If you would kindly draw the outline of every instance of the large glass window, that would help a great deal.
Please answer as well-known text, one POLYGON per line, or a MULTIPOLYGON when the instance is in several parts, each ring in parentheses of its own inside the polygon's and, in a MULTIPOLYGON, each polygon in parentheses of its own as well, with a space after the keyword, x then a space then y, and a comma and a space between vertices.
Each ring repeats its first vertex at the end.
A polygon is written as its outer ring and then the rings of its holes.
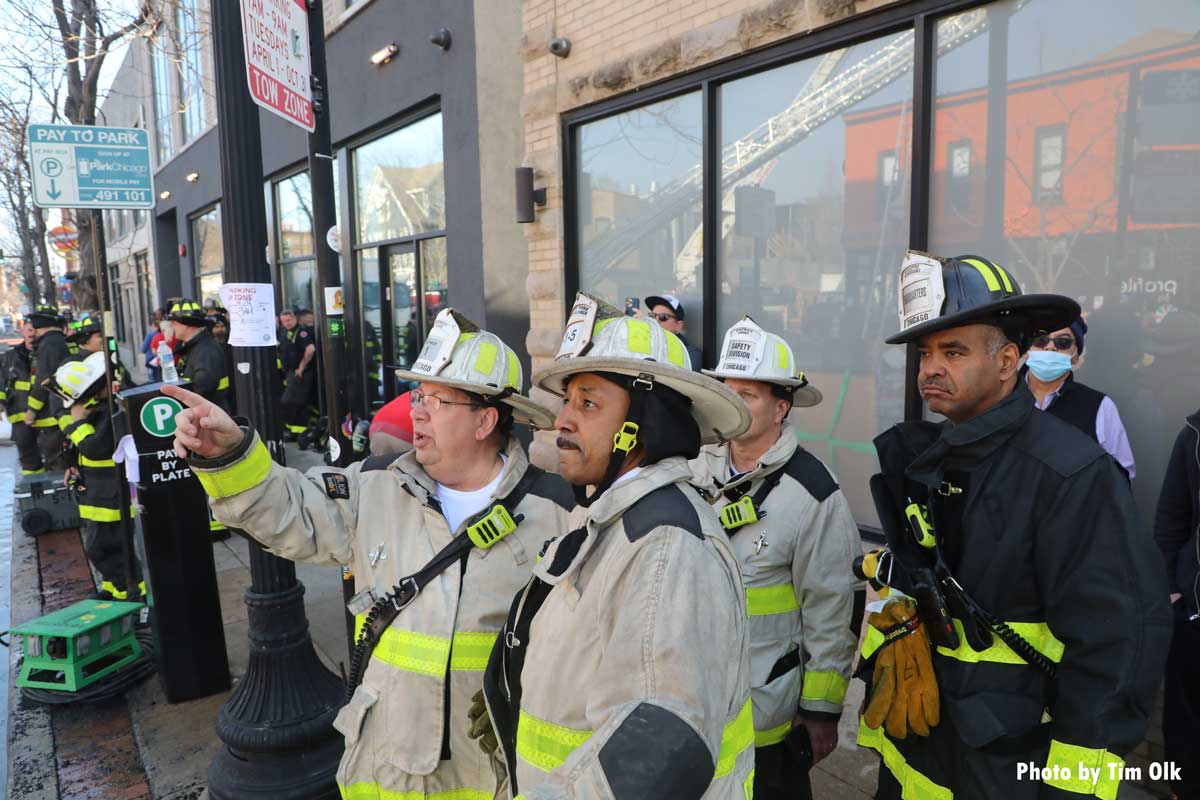
POLYGON ((211 302, 220 303, 219 289, 223 284, 223 251, 220 204, 193 218, 191 222, 192 243, 199 301, 202 305, 211 302))
POLYGON ((152 57, 152 77, 154 97, 155 131, 157 161, 160 166, 173 156, 174 150, 174 142, 172 128, 174 113, 171 97, 171 80, 175 73, 170 57, 168 37, 160 34, 152 39, 150 45, 152 57))
POLYGON ((1200 274, 1194 254, 1200 242, 1200 41, 1200 5, 1188 0, 1133 4, 1111 0, 1033 0, 997 3, 946 19, 940 28, 936 66, 930 249, 940 254, 977 253, 1004 264, 1026 292, 1057 292, 1079 300, 1090 328, 1076 378, 1113 397, 1124 421, 1137 465, 1133 489, 1143 516, 1151 520, 1173 439, 1200 401, 1200 274), (945 160, 959 139, 975 142, 966 178, 945 160), (958 190, 974 200, 966 206, 937 196, 958 190), (970 28, 982 32, 951 47, 970 28))
POLYGON ((628 297, 639 303, 648 295, 674 294, 685 308, 686 336, 692 344, 702 346, 702 298, 703 232, 701 221, 703 122, 701 94, 697 91, 580 126, 576 131, 579 286, 623 308, 628 297))
POLYGON ((176 32, 179 39, 179 50, 182 62, 180 72, 180 105, 182 112, 183 138, 186 143, 203 132, 205 125, 205 115, 203 86, 202 37, 200 30, 196 0, 178 0, 176 7, 176 32))
POLYGON ((445 229, 445 203, 442 131, 442 119, 439 113, 404 127, 354 150, 354 174, 359 242, 398 239, 445 229))

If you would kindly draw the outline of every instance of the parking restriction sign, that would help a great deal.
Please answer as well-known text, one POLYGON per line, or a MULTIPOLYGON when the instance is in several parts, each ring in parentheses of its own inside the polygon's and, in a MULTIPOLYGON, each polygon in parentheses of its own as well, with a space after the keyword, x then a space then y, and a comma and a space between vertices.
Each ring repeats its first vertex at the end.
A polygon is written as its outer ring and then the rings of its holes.
POLYGON ((312 95, 307 9, 304 0, 241 0, 244 49, 249 89, 256 104, 311 132, 315 129, 312 95))

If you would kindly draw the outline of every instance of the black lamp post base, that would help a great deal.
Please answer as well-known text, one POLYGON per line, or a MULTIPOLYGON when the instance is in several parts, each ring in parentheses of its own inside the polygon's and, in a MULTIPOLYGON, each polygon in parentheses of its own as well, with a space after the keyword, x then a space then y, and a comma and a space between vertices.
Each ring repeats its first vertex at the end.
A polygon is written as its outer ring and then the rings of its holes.
POLYGON ((343 741, 338 737, 302 750, 278 754, 255 753, 248 758, 223 745, 210 763, 208 793, 211 800, 242 800, 246 798, 270 798, 274 800, 338 800, 339 792, 336 783, 332 778, 343 751, 343 741))

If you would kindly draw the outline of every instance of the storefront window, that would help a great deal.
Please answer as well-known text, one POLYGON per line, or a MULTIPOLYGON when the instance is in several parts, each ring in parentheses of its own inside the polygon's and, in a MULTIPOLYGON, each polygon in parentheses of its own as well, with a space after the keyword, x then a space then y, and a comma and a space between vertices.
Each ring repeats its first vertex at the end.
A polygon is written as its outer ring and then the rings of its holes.
POLYGON ((1077 379, 1113 397, 1127 429, 1136 462, 1133 489, 1144 519, 1151 520, 1173 439, 1200 402, 1200 272, 1194 255, 1200 242, 1200 44, 1193 35, 1200 26, 1200 6, 1188 0, 1133 4, 1111 0, 1033 0, 998 3, 947 19, 938 38, 941 51, 957 25, 986 25, 986 32, 938 57, 936 64, 930 249, 942 255, 980 254, 1005 265, 1026 292, 1055 292, 1075 297, 1083 307, 1089 328, 1077 379), (944 160, 953 153, 950 142, 972 142, 971 167, 966 179, 944 160), (948 192, 970 199, 965 203, 944 198, 948 192))
POLYGON ((313 255, 313 217, 310 182, 308 172, 302 172, 276 183, 275 205, 277 225, 276 231, 280 258, 284 260, 313 255))
POLYGON ((445 196, 443 174, 442 118, 439 112, 353 150, 358 236, 359 243, 403 238, 445 229, 445 196))
POLYGON ((369 407, 374 408, 381 406, 384 400, 383 371, 383 342, 379 335, 383 327, 382 307, 383 299, 380 280, 378 249, 366 249, 358 252, 358 268, 360 285, 361 333, 365 363, 366 387, 366 399, 369 407))
POLYGON ((703 346, 702 314, 703 229, 701 223, 703 120, 701 95, 698 91, 579 126, 576 133, 578 171, 576 175, 579 287, 623 308, 628 297, 640 304, 647 295, 674 294, 684 306, 688 327, 685 333, 692 345, 703 346))
POLYGON ((896 306, 891 287, 909 236, 911 80, 878 81, 872 94, 856 101, 844 86, 858 86, 882 59, 911 59, 911 34, 872 41, 724 84, 721 88, 721 244, 716 260, 718 274, 717 319, 720 334, 746 314, 788 341, 806 378, 825 395, 822 405, 794 413, 791 419, 803 444, 833 469, 860 523, 877 523, 867 484, 878 466, 871 440, 876 433, 903 417, 904 351, 882 343, 895 326, 896 306))
POLYGON ((198 300, 202 305, 220 302, 218 291, 223 282, 223 269, 224 265, 220 206, 219 204, 191 220, 191 235, 195 269, 198 287, 198 300))

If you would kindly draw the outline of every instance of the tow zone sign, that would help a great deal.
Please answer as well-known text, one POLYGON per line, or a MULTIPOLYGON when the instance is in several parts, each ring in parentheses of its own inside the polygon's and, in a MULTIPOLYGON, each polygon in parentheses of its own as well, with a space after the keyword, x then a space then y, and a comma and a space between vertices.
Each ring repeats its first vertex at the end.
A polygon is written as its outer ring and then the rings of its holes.
POLYGON ((244 47, 249 89, 256 104, 311 133, 315 127, 312 97, 307 8, 303 0, 241 0, 244 47))

